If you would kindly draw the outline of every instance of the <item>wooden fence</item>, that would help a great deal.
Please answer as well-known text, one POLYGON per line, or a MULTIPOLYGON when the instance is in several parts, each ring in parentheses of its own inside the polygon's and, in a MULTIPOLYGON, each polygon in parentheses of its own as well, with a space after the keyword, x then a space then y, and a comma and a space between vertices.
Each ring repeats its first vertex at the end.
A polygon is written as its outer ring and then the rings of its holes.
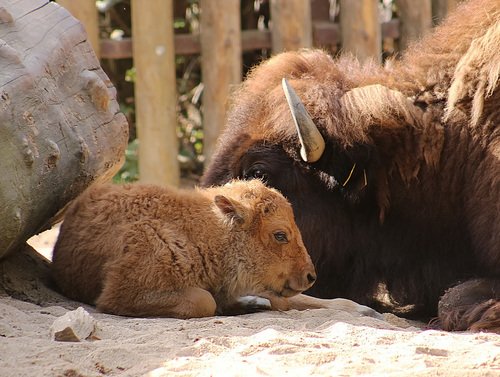
POLYGON ((227 99, 231 88, 242 80, 242 52, 261 49, 268 49, 275 53, 282 51, 314 46, 334 50, 339 46, 345 51, 352 53, 362 61, 371 58, 381 62, 383 39, 398 39, 401 50, 412 40, 422 35, 449 12, 461 0, 395 0, 399 17, 381 23, 379 13, 381 0, 270 0, 272 28, 263 30, 241 30, 240 19, 240 0, 199 0, 201 13, 199 34, 174 34, 173 19, 173 0, 131 0, 132 14, 132 37, 121 40, 99 40, 98 16, 94 0, 57 0, 84 24, 96 54, 102 58, 112 59, 133 58, 136 71, 135 95, 137 132, 140 141, 139 158, 140 181, 145 182, 178 185, 180 176, 177 158, 178 149, 176 133, 176 95, 175 55, 200 54, 204 89, 203 96, 204 152, 207 162, 214 151, 217 138, 223 126, 227 99), (340 23, 331 22, 329 11, 333 3, 340 3, 340 23), (170 32, 158 33, 159 27, 170 32))

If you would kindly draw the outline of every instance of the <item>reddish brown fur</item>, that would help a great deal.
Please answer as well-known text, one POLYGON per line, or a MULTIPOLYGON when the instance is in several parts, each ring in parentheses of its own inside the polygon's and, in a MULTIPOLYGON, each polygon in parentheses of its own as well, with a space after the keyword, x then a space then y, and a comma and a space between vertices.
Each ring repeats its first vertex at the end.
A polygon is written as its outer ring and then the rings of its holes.
POLYGON ((439 304, 439 318, 443 327, 461 331, 465 330, 482 331, 492 331, 500 333, 500 280, 476 279, 472 279, 447 290, 443 296, 439 304))
MULTIPOLYGON (((436 316, 439 297, 453 284, 473 278, 500 280, 500 104, 499 76, 500 7, 497 0, 478 0, 465 3, 441 26, 414 46, 399 60, 390 61, 384 68, 373 64, 361 65, 348 56, 334 60, 321 50, 308 50, 280 54, 256 67, 234 96, 226 127, 218 148, 202 180, 203 185, 219 184, 234 178, 264 177, 270 186, 278 188, 291 202, 304 240, 318 271, 318 281, 309 293, 322 297, 344 297, 372 305, 381 305, 374 298, 381 285, 386 286, 396 307, 411 305, 413 314, 422 318, 436 316), (286 78, 302 100, 325 140, 325 151, 319 161, 307 165, 299 156, 299 142, 281 86, 281 78, 286 78)), ((469 302, 469 309, 475 316, 468 316, 467 328, 474 329, 476 309, 484 315, 486 307, 480 299, 469 302)), ((490 297, 489 310, 498 311, 498 297, 490 297)), ((442 319, 446 329, 455 329, 454 322, 442 319)), ((460 317, 463 310, 457 308, 456 316, 460 317)), ((495 324, 490 320, 490 328, 495 331, 495 324)))
POLYGON ((314 268, 297 229, 290 204, 275 190, 268 188, 258 180, 232 182, 222 187, 193 190, 180 190, 149 185, 100 185, 89 188, 68 209, 54 250, 53 263, 53 276, 62 293, 73 299, 96 305, 102 311, 121 315, 138 316, 169 316, 182 318, 208 316, 231 311, 238 298, 245 295, 261 295, 275 300, 280 306, 284 305, 279 297, 291 297, 310 287, 315 278, 314 268), (277 232, 285 232, 288 241, 275 239, 277 232))

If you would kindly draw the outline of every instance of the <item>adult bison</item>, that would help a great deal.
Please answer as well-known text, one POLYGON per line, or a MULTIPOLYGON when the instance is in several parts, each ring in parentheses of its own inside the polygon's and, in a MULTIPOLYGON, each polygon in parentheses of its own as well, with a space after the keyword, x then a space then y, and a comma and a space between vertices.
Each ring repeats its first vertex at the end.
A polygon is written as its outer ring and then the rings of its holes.
POLYGON ((500 127, 500 92, 499 88, 500 62, 500 9, 498 0, 481 0, 464 4, 430 35, 411 47, 401 60, 389 62, 384 68, 371 64, 362 66, 349 57, 334 60, 320 50, 308 50, 280 54, 256 67, 234 96, 225 129, 215 154, 202 179, 202 185, 220 184, 235 178, 260 178, 279 190, 291 201, 303 238, 317 268, 318 280, 309 293, 320 298, 345 297, 380 309, 389 302, 393 308, 421 318, 439 315, 441 325, 448 330, 484 330, 500 332, 500 127), (386 291, 385 300, 378 299, 386 291))

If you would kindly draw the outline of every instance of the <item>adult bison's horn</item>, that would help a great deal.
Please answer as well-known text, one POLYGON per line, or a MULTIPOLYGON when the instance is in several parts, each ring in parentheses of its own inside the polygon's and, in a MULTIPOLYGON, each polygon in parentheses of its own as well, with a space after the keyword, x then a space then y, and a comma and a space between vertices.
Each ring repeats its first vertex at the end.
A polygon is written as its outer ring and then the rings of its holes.
POLYGON ((289 84, 285 78, 282 79, 282 85, 298 134, 301 145, 300 155, 305 162, 312 163, 318 161, 321 157, 325 148, 325 143, 323 138, 315 124, 299 98, 293 89, 289 84))

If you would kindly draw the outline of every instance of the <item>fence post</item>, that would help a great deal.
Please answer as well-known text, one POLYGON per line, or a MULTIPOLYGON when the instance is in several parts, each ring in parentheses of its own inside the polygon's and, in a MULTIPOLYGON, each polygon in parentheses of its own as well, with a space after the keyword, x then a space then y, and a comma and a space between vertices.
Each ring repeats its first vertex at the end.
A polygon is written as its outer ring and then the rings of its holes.
POLYGON ((437 24, 443 20, 450 12, 454 10, 461 1, 462 0, 432 0, 432 13, 434 24, 437 24))
POLYGON ((284 51, 296 50, 302 48, 307 48, 312 46, 312 31, 311 8, 310 0, 270 0, 270 6, 272 27, 271 31, 272 41, 272 50, 274 54, 284 51))
POLYGON ((343 51, 352 53, 360 62, 364 62, 370 59, 380 63, 382 55, 381 28, 379 19, 378 0, 340 0, 340 17, 341 39, 341 46, 343 51))
POLYGON ((135 94, 137 132, 139 141, 139 167, 140 181, 144 183, 167 184, 178 186, 180 181, 179 164, 177 159, 178 151, 178 143, 176 131, 176 84, 173 19, 173 0, 132 0, 133 61, 136 71, 135 94))
POLYGON ((67 10, 77 19, 82 23, 86 30, 88 37, 96 56, 100 58, 100 44, 98 20, 98 12, 96 7, 95 0, 57 0, 57 3, 67 10))
POLYGON ((203 93, 204 154, 205 158, 205 165, 209 162, 215 149, 217 140, 225 123, 226 109, 227 102, 231 87, 241 82, 242 62, 240 8, 240 0, 226 0, 222 1, 208 0, 201 0, 200 32, 202 81, 204 86, 203 93))
POLYGON ((423 0, 416 2, 413 0, 396 0, 396 4, 398 11, 400 22, 400 31, 399 48, 401 51, 406 49, 411 42, 419 38, 432 28, 432 9, 431 0, 423 0))

